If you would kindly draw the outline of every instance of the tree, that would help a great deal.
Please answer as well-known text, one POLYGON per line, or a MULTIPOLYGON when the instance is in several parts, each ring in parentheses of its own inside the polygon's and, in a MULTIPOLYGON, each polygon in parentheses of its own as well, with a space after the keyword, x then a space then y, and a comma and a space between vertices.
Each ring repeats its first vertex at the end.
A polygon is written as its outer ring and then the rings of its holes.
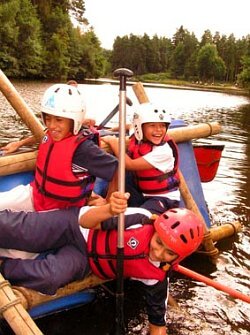
POLYGON ((248 88, 250 91, 250 55, 248 56, 244 56, 242 59, 243 68, 242 72, 238 75, 238 80, 242 86, 248 88))
POLYGON ((36 12, 30 1, 31 0, 20 0, 20 5, 19 10, 16 17, 16 23, 19 28, 18 38, 18 42, 16 50, 16 54, 18 59, 19 73, 20 76, 27 78, 33 77, 39 75, 41 71, 43 62, 43 54, 41 41, 40 34, 40 22, 37 17, 36 12))
POLYGON ((174 36, 173 40, 174 48, 171 59, 171 71, 172 75, 176 78, 184 77, 187 79, 190 77, 195 75, 196 68, 195 67, 195 61, 197 53, 198 47, 198 41, 194 34, 191 34, 185 29, 181 26, 174 36))
POLYGON ((207 44, 212 44, 213 42, 213 38, 210 30, 205 30, 204 33, 201 38, 200 47, 201 47, 207 44))
POLYGON ((5 71, 8 76, 23 77, 29 78, 36 76, 40 73, 42 66, 42 49, 40 35, 40 23, 37 17, 35 9, 29 0, 11 0, 0 6, 0 14, 1 23, 0 32, 1 46, 0 57, 0 66, 5 71))
POLYGON ((5 72, 7 76, 13 76, 18 75, 18 60, 15 54, 15 50, 17 46, 18 37, 19 29, 16 23, 16 16, 19 8, 19 4, 17 0, 14 0, 1 4, 0 9, 0 19, 1 23, 0 28, 0 39, 1 43, 0 54, 0 65, 1 69, 5 72))
POLYGON ((222 59, 218 56, 218 52, 217 51, 216 46, 208 43, 201 48, 198 53, 197 60, 197 68, 200 79, 204 82, 205 82, 209 81, 214 82, 215 77, 217 79, 222 79, 224 75, 226 67, 222 59))

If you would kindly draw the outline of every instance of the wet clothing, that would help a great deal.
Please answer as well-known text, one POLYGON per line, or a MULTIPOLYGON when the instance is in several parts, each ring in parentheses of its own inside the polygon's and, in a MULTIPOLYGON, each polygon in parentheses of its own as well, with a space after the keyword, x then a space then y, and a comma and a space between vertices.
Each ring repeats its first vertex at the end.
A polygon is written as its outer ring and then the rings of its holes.
MULTIPOLYGON (((79 227, 78 222, 79 216, 90 208, 87 206, 80 209, 73 207, 67 209, 46 211, 42 212, 13 212, 6 210, 0 212, 0 248, 14 248, 40 254, 36 259, 13 259, 0 257, 4 260, 0 268, 0 270, 4 277, 14 285, 22 286, 34 289, 47 294, 54 294, 58 288, 74 280, 79 280, 84 278, 90 270, 90 265, 88 259, 87 242, 90 230, 79 227)), ((132 279, 141 281, 145 291, 148 313, 150 322, 156 325, 165 325, 164 317, 166 311, 165 306, 165 302, 167 294, 167 285, 165 275, 162 281, 144 279, 140 279, 139 268, 132 279)), ((144 209, 136 208, 128 208, 125 214, 125 222, 126 228, 131 229, 131 237, 133 229, 138 229, 138 222, 142 225, 149 222, 150 212, 144 209)), ((114 217, 101 223, 102 230, 108 231, 117 228, 118 217, 114 217)), ((164 211, 164 203, 157 202, 147 203, 153 212, 159 213, 164 211)), ((163 271, 157 268, 163 264, 155 264, 156 271, 163 271)), ((147 262, 145 266, 149 265, 149 270, 153 265, 147 262)))
POLYGON ((39 147, 38 156, 36 162, 36 166, 35 179, 31 184, 33 188, 33 198, 35 210, 45 210, 53 208, 66 208, 73 205, 79 207, 84 205, 91 194, 94 186, 95 177, 89 174, 86 169, 78 173, 74 173, 72 170, 72 161, 75 151, 80 144, 81 143, 88 139, 95 141, 95 134, 89 133, 81 133, 80 135, 67 137, 58 142, 54 142, 49 133, 45 135, 39 147), (51 197, 53 201, 51 204, 51 197))

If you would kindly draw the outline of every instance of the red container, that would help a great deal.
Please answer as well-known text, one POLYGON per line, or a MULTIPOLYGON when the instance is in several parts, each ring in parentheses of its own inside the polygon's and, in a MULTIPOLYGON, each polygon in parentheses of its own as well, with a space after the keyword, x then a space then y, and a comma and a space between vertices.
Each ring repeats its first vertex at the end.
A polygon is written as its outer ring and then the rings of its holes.
POLYGON ((196 161, 201 181, 202 182, 209 182, 213 180, 216 175, 219 164, 223 149, 224 149, 224 145, 195 145, 193 147, 196 161))

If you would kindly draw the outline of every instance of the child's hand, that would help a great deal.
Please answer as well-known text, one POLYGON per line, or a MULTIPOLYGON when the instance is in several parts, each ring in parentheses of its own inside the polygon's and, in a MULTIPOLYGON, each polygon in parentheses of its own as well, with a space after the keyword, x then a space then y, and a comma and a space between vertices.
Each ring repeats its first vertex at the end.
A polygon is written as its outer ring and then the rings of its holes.
POLYGON ((15 142, 8 143, 5 147, 4 145, 1 149, 0 147, 1 152, 2 150, 2 155, 9 154, 14 152, 18 150, 20 146, 19 143, 19 141, 17 141, 15 142))
POLYGON ((110 211, 112 215, 117 215, 121 213, 124 213, 127 207, 127 200, 129 199, 130 195, 129 193, 121 193, 116 191, 112 193, 110 198, 109 201, 110 207, 110 211))
POLYGON ((107 203, 106 199, 105 199, 101 196, 93 192, 92 192, 91 196, 88 200, 87 204, 90 206, 101 206, 106 204, 107 203))
POLYGON ((96 123, 96 120, 95 119, 87 118, 83 120, 82 124, 89 127, 94 127, 96 123))

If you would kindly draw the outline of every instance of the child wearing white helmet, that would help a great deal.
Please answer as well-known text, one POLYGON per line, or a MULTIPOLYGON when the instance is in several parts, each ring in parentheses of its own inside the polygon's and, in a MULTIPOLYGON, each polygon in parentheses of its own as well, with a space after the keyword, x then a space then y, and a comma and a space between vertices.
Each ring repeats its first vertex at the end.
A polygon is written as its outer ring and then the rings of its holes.
POLYGON ((36 164, 35 177, 31 184, 24 186, 19 186, 7 192, 0 193, 0 209, 10 209, 32 211, 48 210, 58 208, 67 208, 73 206, 79 207, 86 204, 90 198, 94 185, 95 178, 98 177, 104 179, 108 182, 112 181, 117 169, 118 164, 117 159, 100 148, 98 135, 89 128, 81 128, 86 114, 85 105, 81 92, 76 87, 65 84, 54 84, 45 91, 41 104, 42 119, 47 129, 39 147, 36 164))
MULTIPOLYGON (((130 206, 141 206, 147 199, 152 197, 163 198, 166 208, 178 207, 180 198, 179 189, 178 162, 179 158, 176 143, 166 134, 171 121, 170 116, 166 109, 150 103, 144 103, 138 106, 138 110, 134 113, 132 122, 134 130, 134 134, 130 137, 125 162, 127 171, 132 171, 127 176, 126 190, 131 193, 130 206)), ((114 137, 108 136, 101 139, 111 146, 112 150, 117 157, 118 153, 118 140, 114 137)))

